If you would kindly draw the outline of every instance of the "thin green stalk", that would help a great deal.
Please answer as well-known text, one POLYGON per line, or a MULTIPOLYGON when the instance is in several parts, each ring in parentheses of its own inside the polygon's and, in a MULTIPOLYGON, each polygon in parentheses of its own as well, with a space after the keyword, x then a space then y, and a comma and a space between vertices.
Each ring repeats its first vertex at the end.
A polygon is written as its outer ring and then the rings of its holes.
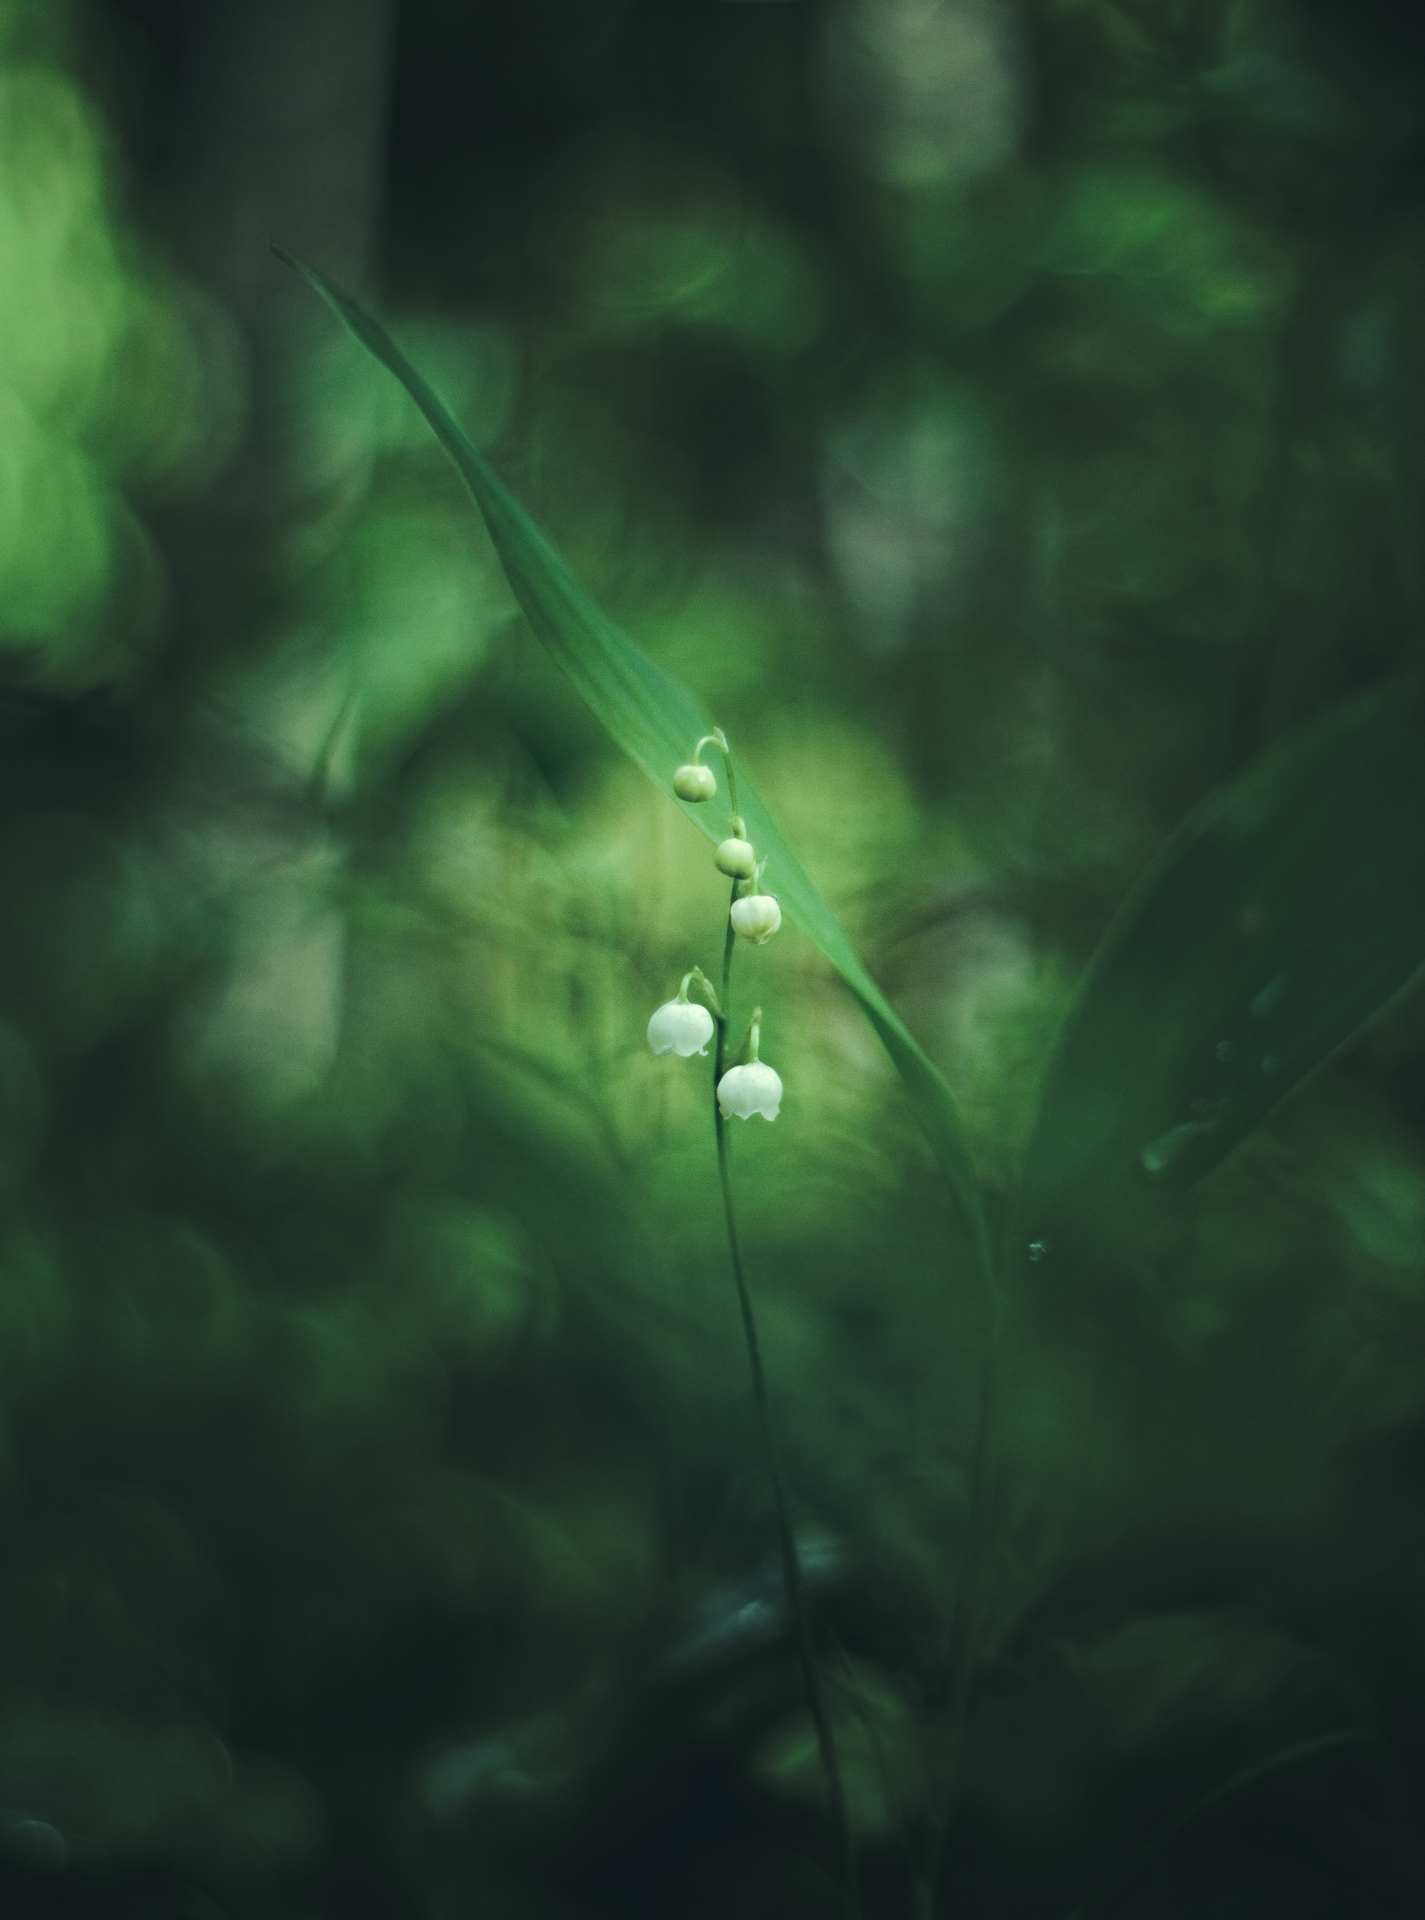
POLYGON ((964 1557, 951 1608, 947 1651, 950 1692, 938 1781, 938 1805, 927 1823, 921 1869, 913 1883, 912 1920, 933 1920, 946 1847, 959 1807, 969 1735, 970 1710, 979 1664, 979 1642, 984 1629, 999 1498, 999 1444, 998 1389, 1004 1330, 1003 1301, 992 1284, 986 1294, 985 1346, 979 1381, 971 1470, 971 1501, 964 1557))
MULTIPOLYGON (((771 1418, 755 1314, 742 1260, 733 1204, 726 1123, 715 1093, 723 1075, 731 1003, 730 982, 732 956, 736 936, 729 917, 725 938, 721 990, 722 1017, 717 1021, 713 1103, 719 1171, 732 1266, 740 1308, 754 1400, 766 1466, 774 1497, 780 1551, 807 1703, 813 1721, 826 1788, 833 1840, 841 1862, 851 1920, 859 1920, 861 1908, 855 1853, 833 1733, 814 1656, 803 1580, 771 1418)), ((733 882, 732 899, 737 898, 737 882, 733 882)))
POLYGON ((977 1665, 977 1644, 981 1622, 984 1580, 995 1511, 995 1409, 998 1360, 998 1326, 991 1326, 981 1385, 972 1470, 972 1493, 965 1561, 955 1596, 950 1625, 951 1698, 946 1727, 945 1762, 939 1785, 939 1805, 928 1823, 923 1866, 915 1881, 912 1905, 913 1920, 933 1920, 947 1837, 958 1807, 968 1732, 970 1706, 977 1665))
POLYGON ((699 740, 694 752, 695 760, 700 757, 702 748, 709 744, 716 746, 723 760, 729 787, 730 818, 734 832, 741 836, 746 830, 738 808, 735 771, 732 756, 725 736, 721 728, 714 728, 712 732, 699 740))

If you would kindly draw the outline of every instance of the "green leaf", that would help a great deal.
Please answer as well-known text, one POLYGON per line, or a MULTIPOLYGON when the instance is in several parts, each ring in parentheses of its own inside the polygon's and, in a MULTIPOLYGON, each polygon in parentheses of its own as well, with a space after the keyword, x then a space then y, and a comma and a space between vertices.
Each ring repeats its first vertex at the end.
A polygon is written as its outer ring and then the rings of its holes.
POLYGON ((1023 1206, 1024 1242, 1035 1254, 1086 1251, 1140 1232, 1163 1213, 1163 1202, 1209 1172, 1276 1106, 1410 985, 1425 960, 1425 701, 1414 682, 1386 687, 1343 707, 1270 753, 1256 768, 1193 812, 1139 879, 1103 940, 1066 1021, 1043 1091, 1026 1165, 1023 1206))
MULTIPOLYGON (((712 722, 694 695, 656 665, 599 609, 548 540, 380 325, 362 307, 315 270, 277 247, 273 251, 309 281, 366 348, 401 381, 456 464, 481 512, 521 608, 535 633, 615 740, 660 788, 714 842, 723 837, 707 808, 677 801, 670 777, 712 722)), ((986 1279, 991 1271, 988 1235, 962 1123, 949 1088, 870 976, 822 895, 807 877, 758 794, 744 763, 738 760, 739 806, 785 913, 799 925, 834 966, 870 1020, 899 1072, 931 1148, 962 1205, 986 1279)))

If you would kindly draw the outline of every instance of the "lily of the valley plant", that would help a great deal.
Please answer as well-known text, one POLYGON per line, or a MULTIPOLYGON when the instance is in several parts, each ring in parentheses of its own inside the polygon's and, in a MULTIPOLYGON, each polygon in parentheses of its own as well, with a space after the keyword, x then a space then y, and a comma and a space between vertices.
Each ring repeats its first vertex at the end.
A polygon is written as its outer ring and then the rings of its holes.
POLYGON ((760 947, 780 929, 782 915, 776 897, 763 891, 763 868, 737 809, 734 763, 724 734, 716 729, 697 743, 690 761, 674 770, 673 793, 686 802, 705 802, 717 793, 716 775, 700 762, 703 749, 714 745, 724 759, 729 789, 731 834, 714 850, 714 867, 732 881, 724 942, 720 993, 697 966, 684 975, 676 998, 657 1008, 648 1024, 648 1042, 654 1055, 702 1056, 715 1035, 713 1119, 728 1241, 765 1461, 774 1496, 782 1564, 807 1704, 813 1721, 826 1786, 830 1819, 842 1860, 849 1911, 859 1914, 856 1865, 835 1743, 814 1654, 800 1563, 771 1419, 753 1304, 743 1265, 734 1212, 726 1121, 734 1117, 776 1119, 784 1091, 777 1071, 760 1059, 761 1007, 753 1011, 744 1041, 728 1064, 732 963, 738 938, 760 947), (693 987, 702 994, 706 1006, 689 998, 693 987))

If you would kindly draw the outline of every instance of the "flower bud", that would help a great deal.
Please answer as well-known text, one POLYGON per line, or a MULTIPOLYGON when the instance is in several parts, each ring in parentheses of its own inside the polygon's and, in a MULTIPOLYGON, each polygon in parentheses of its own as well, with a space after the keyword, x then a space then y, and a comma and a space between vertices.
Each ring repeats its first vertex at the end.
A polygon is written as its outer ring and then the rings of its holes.
POLYGON ((717 791, 716 779, 712 770, 704 765, 690 763, 676 768, 672 778, 673 789, 679 799, 689 802, 701 802, 711 799, 717 791))
POLYGON ((781 924, 780 908, 775 898, 769 895, 753 894, 733 902, 730 910, 731 924, 737 933, 755 944, 762 944, 778 930, 781 924))
POLYGON ((659 1007, 650 1019, 647 1030, 648 1041, 653 1054, 658 1058, 673 1052, 682 1057, 706 1053, 707 1044, 714 1032, 714 1021, 708 1010, 700 1004, 675 999, 659 1007))
POLYGON ((752 845, 744 839, 734 837, 723 840, 715 850, 714 861, 717 868, 729 877, 751 878, 755 870, 756 862, 755 850, 752 845))
POLYGON ((769 1122, 776 1119, 783 1093, 782 1082, 774 1070, 763 1063, 756 1061, 734 1067, 724 1074, 717 1087, 717 1098, 723 1118, 739 1117, 748 1118, 760 1112, 769 1122))

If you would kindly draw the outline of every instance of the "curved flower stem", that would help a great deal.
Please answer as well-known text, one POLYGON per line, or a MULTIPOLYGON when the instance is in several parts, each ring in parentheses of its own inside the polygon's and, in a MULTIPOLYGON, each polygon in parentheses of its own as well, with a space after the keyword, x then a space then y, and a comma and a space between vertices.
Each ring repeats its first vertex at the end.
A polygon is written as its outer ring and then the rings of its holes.
POLYGON ((745 830, 737 803, 734 765, 726 737, 721 728, 714 728, 712 732, 699 740, 694 750, 694 762, 700 761, 703 746, 714 745, 722 756, 728 781, 731 821, 734 832, 741 838, 745 830))
MULTIPOLYGON (((731 960, 736 937, 729 918, 725 939, 722 976, 722 1016, 717 1020, 713 1098, 718 1164, 732 1267, 736 1285, 764 1459, 773 1492, 781 1560, 793 1622, 806 1701, 812 1718, 825 1782, 833 1840, 841 1862, 849 1915, 860 1920, 861 1908, 855 1853, 834 1737, 813 1652, 804 1585, 771 1418, 754 1309, 743 1266, 734 1213, 727 1132, 716 1091, 722 1077, 731 1004, 730 991, 731 960)), ((733 882, 733 899, 737 898, 737 880, 733 882)))

